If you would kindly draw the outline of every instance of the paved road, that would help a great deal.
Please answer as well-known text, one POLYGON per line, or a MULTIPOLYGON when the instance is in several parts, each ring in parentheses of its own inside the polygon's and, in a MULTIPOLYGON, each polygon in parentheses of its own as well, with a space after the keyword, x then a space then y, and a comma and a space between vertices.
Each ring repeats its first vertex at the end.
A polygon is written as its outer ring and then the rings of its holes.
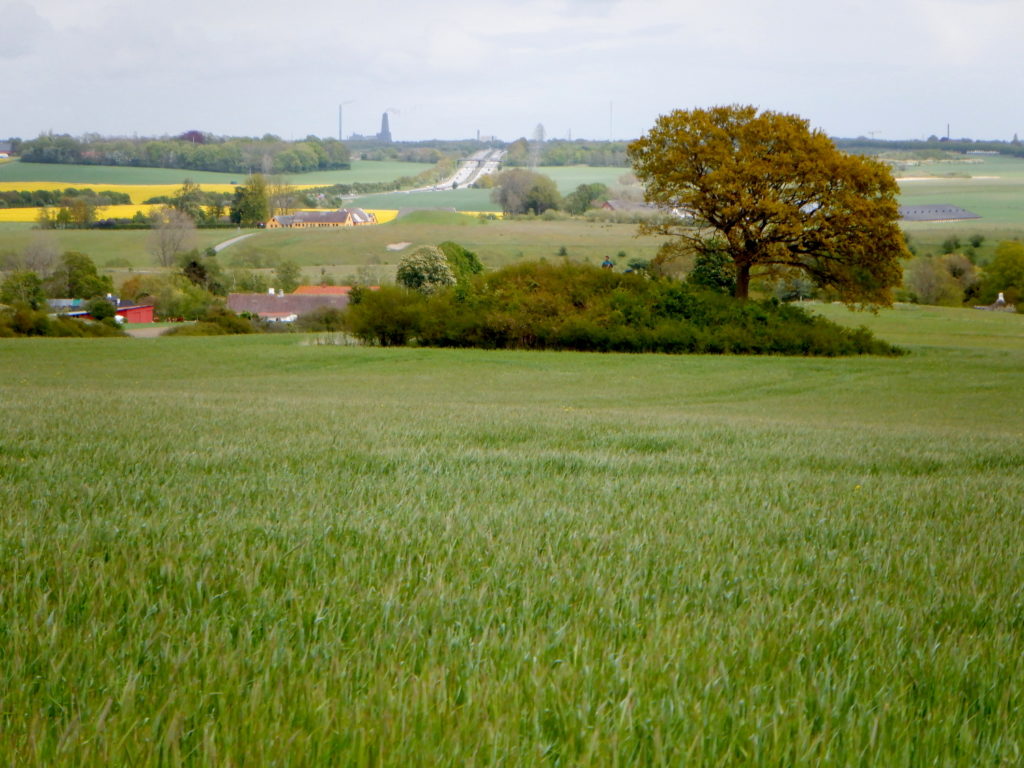
POLYGON ((256 233, 247 233, 230 239, 213 246, 213 250, 218 253, 222 250, 243 240, 250 237, 256 233))

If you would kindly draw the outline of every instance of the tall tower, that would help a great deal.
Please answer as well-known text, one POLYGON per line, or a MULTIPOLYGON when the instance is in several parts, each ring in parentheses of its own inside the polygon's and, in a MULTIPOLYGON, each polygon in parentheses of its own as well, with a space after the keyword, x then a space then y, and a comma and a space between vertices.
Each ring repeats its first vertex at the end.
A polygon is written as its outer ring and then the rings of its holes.
POLYGON ((382 114, 381 130, 377 137, 381 141, 389 143, 393 140, 389 129, 389 117, 387 111, 382 114))

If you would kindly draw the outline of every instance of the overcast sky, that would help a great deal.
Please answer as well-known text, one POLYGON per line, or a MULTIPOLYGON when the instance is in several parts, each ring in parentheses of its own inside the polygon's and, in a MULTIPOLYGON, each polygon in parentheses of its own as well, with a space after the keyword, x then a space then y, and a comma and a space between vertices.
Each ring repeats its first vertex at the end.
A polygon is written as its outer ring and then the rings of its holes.
POLYGON ((675 109, 739 103, 799 114, 834 136, 872 135, 889 139, 944 136, 948 122, 952 137, 1007 139, 1024 132, 1024 92, 1019 65, 1024 0, 443 0, 361 0, 274 0, 0 0, 0 137, 34 138, 41 132, 151 136, 196 129, 223 135, 338 136, 338 104, 345 101, 344 132, 376 133, 387 109, 394 139, 470 138, 478 131, 506 140, 531 135, 539 122, 550 137, 633 139, 649 129, 657 116, 675 109))

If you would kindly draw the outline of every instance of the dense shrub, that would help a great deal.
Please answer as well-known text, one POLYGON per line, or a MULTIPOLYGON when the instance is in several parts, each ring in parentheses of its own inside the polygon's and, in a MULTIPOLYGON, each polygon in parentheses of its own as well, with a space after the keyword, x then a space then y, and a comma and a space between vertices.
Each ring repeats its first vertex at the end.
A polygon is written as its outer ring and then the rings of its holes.
POLYGON ((0 338, 31 336, 46 337, 109 337, 125 335, 113 320, 101 322, 84 321, 62 315, 52 316, 41 310, 35 310, 26 304, 19 304, 11 307, 0 308, 0 338))
POLYGON ((219 306, 210 307, 195 323, 175 327, 164 333, 165 336, 205 336, 255 333, 259 330, 250 319, 238 315, 226 308, 219 306))
POLYGON ((156 317, 160 319, 200 320, 214 307, 222 306, 224 300, 203 287, 195 284, 182 274, 148 274, 131 277, 121 287, 121 297, 126 300, 153 304, 156 317))
POLYGON ((475 253, 452 241, 446 241, 439 244, 438 248, 446 258, 457 283, 464 284, 474 275, 482 273, 484 269, 482 264, 475 253))
POLYGON ((421 333, 424 321, 424 309, 426 302, 424 295, 414 290, 393 286, 382 286, 376 291, 362 291, 358 302, 351 304, 346 313, 346 330, 365 343, 383 346, 404 346, 421 333))
POLYGON ((521 263, 473 279, 469 290, 447 290, 428 297, 393 288, 370 296, 348 310, 349 331, 365 341, 386 346, 414 342, 429 346, 639 352, 814 355, 899 354, 897 349, 873 337, 866 329, 849 330, 797 307, 777 302, 738 301, 730 296, 674 281, 648 279, 639 275, 614 273, 591 266, 568 263, 556 265, 541 263, 521 263))
POLYGON ((336 332, 345 330, 345 314, 343 310, 334 307, 325 306, 316 309, 299 317, 293 325, 295 330, 307 332, 336 332))

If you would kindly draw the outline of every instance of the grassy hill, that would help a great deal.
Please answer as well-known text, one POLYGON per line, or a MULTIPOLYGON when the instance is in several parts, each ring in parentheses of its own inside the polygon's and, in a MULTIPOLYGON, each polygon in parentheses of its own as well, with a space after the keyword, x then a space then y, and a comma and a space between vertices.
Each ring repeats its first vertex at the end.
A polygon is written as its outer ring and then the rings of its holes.
POLYGON ((0 541, 3 720, 0 753, 16 765, 231 763, 324 766, 373 764, 640 765, 1009 765, 1024 745, 1021 586, 1024 568, 1020 521, 1024 370, 1021 316, 900 310, 867 318, 911 345, 901 359, 812 359, 641 356, 358 348, 308 345, 302 336, 136 340, 0 340, 0 430, 0 541))

